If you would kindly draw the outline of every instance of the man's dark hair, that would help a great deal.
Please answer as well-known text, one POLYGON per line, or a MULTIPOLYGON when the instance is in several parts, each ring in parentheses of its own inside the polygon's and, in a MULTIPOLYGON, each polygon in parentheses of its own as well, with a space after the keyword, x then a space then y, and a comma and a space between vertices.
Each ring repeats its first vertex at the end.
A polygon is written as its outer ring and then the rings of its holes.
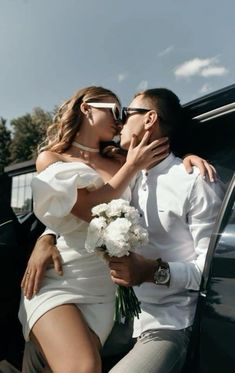
POLYGON ((187 143, 190 137, 190 131, 191 119, 185 110, 181 105, 178 96, 170 90, 166 88, 154 88, 152 89, 148 89, 144 91, 139 93, 135 96, 142 95, 144 99, 147 99, 151 101, 158 114, 159 125, 161 129, 163 136, 168 136, 171 144, 171 149, 178 155, 185 154, 186 148, 188 148, 187 143))

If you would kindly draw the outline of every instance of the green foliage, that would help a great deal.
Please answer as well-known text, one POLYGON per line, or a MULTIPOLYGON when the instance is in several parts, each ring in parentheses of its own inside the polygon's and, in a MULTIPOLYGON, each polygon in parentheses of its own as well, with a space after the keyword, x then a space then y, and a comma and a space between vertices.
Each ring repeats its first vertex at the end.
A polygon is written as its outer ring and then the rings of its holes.
POLYGON ((9 151, 11 140, 11 134, 10 130, 7 129, 6 125, 6 121, 4 118, 0 117, 0 174, 3 173, 4 169, 4 167, 8 165, 10 162, 10 149, 9 151))
POLYGON ((13 131, 13 137, 10 148, 11 156, 11 163, 16 163, 25 161, 36 157, 38 145, 41 144, 45 137, 46 131, 48 126, 52 121, 52 113, 46 112, 40 108, 35 108, 31 114, 27 114, 18 118, 12 120, 11 124, 13 131))

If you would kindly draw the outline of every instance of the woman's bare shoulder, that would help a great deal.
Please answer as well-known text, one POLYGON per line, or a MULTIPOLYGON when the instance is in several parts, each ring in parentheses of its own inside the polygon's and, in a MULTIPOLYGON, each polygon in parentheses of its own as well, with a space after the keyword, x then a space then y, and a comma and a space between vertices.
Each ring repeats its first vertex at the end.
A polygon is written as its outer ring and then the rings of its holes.
POLYGON ((36 162, 36 168, 38 172, 40 172, 47 168, 50 165, 56 162, 61 161, 62 161, 61 155, 57 153, 47 150, 42 152, 38 155, 36 162))

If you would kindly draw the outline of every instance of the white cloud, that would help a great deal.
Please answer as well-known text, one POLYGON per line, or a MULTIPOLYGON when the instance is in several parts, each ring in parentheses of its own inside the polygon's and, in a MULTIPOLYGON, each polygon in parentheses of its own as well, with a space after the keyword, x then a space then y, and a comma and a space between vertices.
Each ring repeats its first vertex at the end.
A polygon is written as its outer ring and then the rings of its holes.
POLYGON ((176 77, 180 77, 185 78, 190 77, 195 75, 199 75, 201 70, 206 67, 210 65, 213 62, 212 59, 204 59, 196 58, 185 62, 177 67, 176 67, 174 72, 176 77))
POLYGON ((143 80, 138 84, 137 89, 137 91, 142 91, 147 89, 148 87, 148 81, 147 80, 143 80))
POLYGON ((162 57, 170 53, 174 50, 174 46, 172 45, 168 47, 162 51, 157 54, 159 55, 157 56, 162 57))
POLYGON ((125 80, 126 80, 126 79, 128 75, 127 73, 119 73, 118 76, 118 81, 119 83, 125 80))
POLYGON ((225 75, 228 71, 224 66, 218 65, 219 62, 217 57, 211 57, 213 58, 209 58, 203 59, 197 58, 187 61, 186 61, 177 67, 175 68, 174 73, 177 78, 189 78, 193 76, 200 76, 204 77, 213 76, 220 76, 225 75))
POLYGON ((211 88, 210 84, 207 83, 205 84, 200 88, 199 93, 203 94, 207 93, 212 90, 212 86, 211 88))
POLYGON ((228 71, 225 67, 221 66, 209 66, 201 71, 201 75, 204 77, 215 76, 222 76, 228 73, 228 71))

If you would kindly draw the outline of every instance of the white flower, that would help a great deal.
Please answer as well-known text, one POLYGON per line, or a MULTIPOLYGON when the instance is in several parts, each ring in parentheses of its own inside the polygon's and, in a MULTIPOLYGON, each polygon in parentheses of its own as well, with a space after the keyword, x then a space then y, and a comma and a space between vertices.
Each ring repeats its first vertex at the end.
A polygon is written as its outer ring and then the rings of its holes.
MULTIPOLYGON (((92 209, 92 213, 94 217, 89 224, 85 246, 88 252, 106 253, 110 256, 121 257, 129 254, 129 252, 134 250, 138 245, 146 243, 148 239, 148 232, 139 224, 140 216, 139 212, 133 207, 131 207, 127 201, 122 199, 116 199, 107 204, 100 204, 92 209)), ((115 319, 119 321, 123 318, 127 319, 129 318, 133 319, 134 316, 138 316, 141 311, 139 302, 132 288, 128 287, 118 286, 117 290, 115 319)))
POLYGON ((134 207, 130 206, 129 207, 125 212, 125 217, 132 222, 133 226, 134 225, 138 224, 140 219, 140 215, 138 211, 134 207))
POLYGON ((105 203, 96 206, 91 210, 94 217, 89 224, 85 246, 88 252, 105 251, 110 256, 120 257, 125 255, 129 255, 129 252, 134 250, 138 246, 147 243, 148 239, 148 233, 139 223, 140 219, 140 215, 137 209, 129 205, 128 201, 121 199, 116 199, 107 204, 105 203))
POLYGON ((93 218, 88 226, 87 237, 85 244, 85 247, 88 252, 95 252, 96 248, 97 248, 101 247, 104 243, 103 238, 104 229, 106 228, 107 224, 104 217, 99 217, 97 218, 93 218))
POLYGON ((130 233, 130 244, 132 248, 132 250, 141 245, 143 245, 147 243, 148 241, 148 233, 146 229, 139 225, 137 225, 133 227, 130 233))
POLYGON ((117 219, 110 223, 107 227, 104 233, 104 243, 106 247, 108 255, 111 256, 115 256, 120 257, 126 255, 128 255, 128 251, 130 250, 130 246, 128 242, 129 240, 129 230, 131 226, 131 222, 124 218, 117 218, 117 219))
POLYGON ((104 214, 106 211, 108 207, 108 204, 104 203, 98 205, 94 207, 93 207, 91 211, 92 211, 92 215, 95 216, 99 216, 104 215, 104 214))
POLYGON ((126 209, 130 207, 128 201, 121 199, 114 199, 116 200, 112 200, 108 205, 108 207, 106 213, 107 217, 111 218, 112 217, 118 217, 122 216, 126 209))

